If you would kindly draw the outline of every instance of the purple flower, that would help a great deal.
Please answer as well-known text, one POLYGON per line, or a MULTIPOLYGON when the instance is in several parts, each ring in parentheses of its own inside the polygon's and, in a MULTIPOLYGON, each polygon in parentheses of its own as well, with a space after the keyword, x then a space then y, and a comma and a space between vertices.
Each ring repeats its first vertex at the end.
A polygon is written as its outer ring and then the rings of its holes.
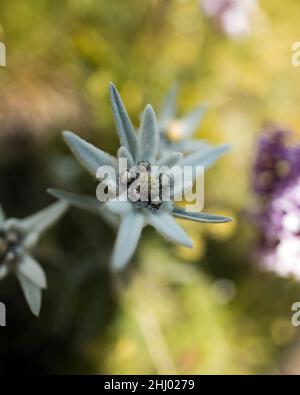
POLYGON ((300 150, 300 146, 290 147, 287 142, 291 135, 289 131, 275 128, 272 130, 267 132, 260 137, 258 144, 257 154, 254 166, 254 175, 253 186, 255 193, 262 197, 267 197, 284 189, 300 176, 300 165, 299 160, 300 150))
POLYGON ((291 136, 290 132, 279 129, 274 129, 264 134, 259 140, 256 160, 254 166, 254 175, 253 188, 258 198, 259 209, 255 214, 255 219, 260 232, 260 245, 258 250, 259 254, 262 258, 263 266, 276 272, 281 275, 285 275, 293 274, 300 279, 300 164, 300 145, 294 146, 287 145, 287 139, 291 136))
POLYGON ((263 258, 263 265, 268 269, 276 271, 280 275, 286 275, 293 274, 300 279, 300 176, 294 185, 288 187, 280 194, 271 201, 266 212, 266 221, 262 224, 261 229, 264 235, 264 242, 261 247, 261 254, 263 258))

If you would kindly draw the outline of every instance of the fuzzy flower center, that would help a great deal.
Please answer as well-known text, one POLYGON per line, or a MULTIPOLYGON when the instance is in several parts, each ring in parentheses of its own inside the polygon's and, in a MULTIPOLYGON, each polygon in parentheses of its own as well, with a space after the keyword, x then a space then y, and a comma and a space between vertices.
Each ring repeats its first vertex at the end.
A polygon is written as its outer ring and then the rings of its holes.
POLYGON ((162 173, 153 173, 151 169, 151 164, 146 161, 140 161, 136 166, 123 172, 120 176, 121 185, 127 189, 128 198, 134 205, 154 211, 159 210, 163 202, 163 189, 165 185, 167 175, 163 175, 162 173))
POLYGON ((0 230, 0 265, 5 264, 12 264, 16 262, 17 258, 17 252, 18 248, 20 245, 21 237, 19 233, 13 230, 6 231, 2 230, 0 230))
POLYGON ((175 143, 181 141, 183 137, 182 123, 181 122, 177 120, 172 120, 174 121, 171 121, 166 131, 166 135, 168 140, 173 143, 175 143))

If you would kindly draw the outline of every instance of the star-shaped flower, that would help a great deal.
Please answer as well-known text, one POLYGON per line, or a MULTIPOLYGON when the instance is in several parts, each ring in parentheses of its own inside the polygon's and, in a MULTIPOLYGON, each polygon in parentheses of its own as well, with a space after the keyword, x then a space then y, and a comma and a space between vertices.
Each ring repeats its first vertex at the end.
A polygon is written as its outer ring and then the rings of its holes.
MULTIPOLYGON (((174 206, 173 201, 163 201, 159 193, 155 201, 150 196, 148 200, 136 200, 131 188, 132 178, 141 180, 132 173, 132 167, 143 167, 149 177, 147 183, 153 181, 150 170, 154 166, 167 166, 171 169, 176 165, 180 167, 187 166, 210 166, 223 152, 227 151, 228 146, 222 146, 206 150, 202 153, 197 152, 182 159, 182 154, 175 151, 159 158, 159 133, 155 114, 151 106, 147 105, 144 111, 139 132, 136 133, 116 88, 111 83, 110 90, 112 107, 121 144, 116 158, 104 152, 70 132, 63 132, 64 138, 75 156, 86 169, 95 177, 100 167, 107 166, 119 170, 120 160, 126 158, 129 168, 117 177, 122 181, 124 176, 131 181, 123 183, 128 197, 127 201, 120 200, 120 195, 101 204, 95 197, 76 195, 56 190, 48 190, 52 195, 75 206, 103 214, 106 213, 115 224, 119 225, 117 238, 112 256, 112 265, 115 270, 120 270, 128 263, 136 248, 144 226, 151 225, 164 237, 169 241, 192 248, 192 241, 174 219, 175 216, 202 222, 213 222, 218 223, 230 221, 230 218, 202 213, 190 213, 180 208, 174 206)), ((105 179, 106 185, 115 185, 116 179, 105 179)), ((174 184, 172 199, 176 194, 176 190, 179 186, 174 184)), ((178 192, 182 192, 184 185, 180 185, 178 192)))
POLYGON ((203 151, 210 148, 210 146, 207 142, 197 139, 192 139, 193 134, 195 133, 201 122, 206 109, 204 104, 198 106, 185 116, 178 118, 176 115, 178 89, 178 85, 174 85, 170 90, 165 99, 158 116, 158 127, 160 134, 160 147, 162 155, 171 151, 178 151, 185 154, 197 151, 203 151))
POLYGON ((27 302, 33 314, 38 316, 40 311, 41 306, 42 290, 47 287, 46 277, 44 271, 40 265, 31 255, 31 251, 36 245, 41 235, 62 216, 68 206, 65 202, 56 202, 48 207, 24 219, 6 218, 4 212, 0 205, 0 280, 10 274, 15 274, 20 284, 27 302))

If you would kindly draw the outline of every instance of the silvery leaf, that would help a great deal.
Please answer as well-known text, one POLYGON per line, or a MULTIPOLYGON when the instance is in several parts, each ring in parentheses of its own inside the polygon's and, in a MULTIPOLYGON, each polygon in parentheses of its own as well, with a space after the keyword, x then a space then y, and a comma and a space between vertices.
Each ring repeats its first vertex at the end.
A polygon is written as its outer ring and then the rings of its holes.
POLYGON ((118 228, 119 220, 118 216, 108 211, 104 204, 100 202, 95 198, 91 196, 84 195, 67 192, 56 189, 47 189, 48 193, 57 198, 65 201, 72 206, 89 211, 98 215, 107 223, 114 228, 118 228))
POLYGON ((120 96, 115 86, 111 82, 110 87, 110 94, 112 107, 117 129, 119 136, 121 145, 126 147, 132 156, 135 161, 137 150, 137 138, 135 130, 128 115, 124 105, 120 96))
POLYGON ((4 224, 5 220, 6 217, 3 209, 1 205, 0 206, 0 226, 4 224))
POLYGON ((174 215, 181 218, 194 221, 206 223, 224 223, 232 221, 232 219, 228 217, 210 214, 204 213, 202 212, 198 213, 192 212, 188 212, 183 209, 174 206, 173 211, 173 215, 174 215))
POLYGON ((139 136, 138 155, 138 160, 144 161, 153 162, 156 158, 159 146, 159 138, 156 121, 156 117, 153 109, 151 105, 147 105, 143 114, 139 136))
POLYGON ((202 119, 206 109, 205 105, 201 105, 191 112, 186 116, 180 119, 180 123, 182 124, 183 132, 183 138, 188 138, 193 135, 194 131, 195 132, 199 125, 202 119))
POLYGON ((114 167, 116 163, 115 158, 82 139, 73 133, 66 131, 62 133, 66 142, 69 146, 72 152, 77 159, 86 170, 89 171, 92 176, 96 177, 97 170, 101 166, 110 166, 114 167))
POLYGON ((20 227, 23 231, 27 232, 34 232, 40 234, 57 222, 62 215, 63 215, 66 210, 68 206, 65 202, 60 201, 55 203, 40 211, 26 218, 21 220, 17 220, 20 227))
POLYGON ((132 156, 128 150, 127 148, 122 146, 123 147, 120 147, 117 154, 118 158, 122 158, 127 160, 128 166, 128 168, 132 167, 134 164, 134 162, 132 156))
POLYGON ((159 213, 153 214, 149 213, 146 218, 147 222, 154 227, 157 231, 159 233, 168 240, 177 244, 180 244, 187 247, 192 248, 193 244, 192 240, 189 237, 182 228, 168 212, 164 211, 159 213))
POLYGON ((182 157, 183 156, 181 152, 171 152, 171 153, 164 156, 157 162, 158 167, 159 166, 166 166, 170 168, 173 166, 177 164, 177 163, 182 157))
POLYGON ((210 166, 223 154, 231 147, 228 145, 220 145, 222 146, 214 147, 210 147, 206 149, 195 152, 187 156, 178 162, 178 165, 182 166, 202 166, 206 167, 210 166))
POLYGON ((172 121, 175 115, 176 109, 176 103, 177 99, 178 87, 177 85, 174 85, 170 90, 166 97, 166 98, 159 113, 159 125, 161 129, 165 129, 168 125, 170 121, 172 121))
POLYGON ((112 259, 112 265, 115 270, 119 270, 123 268, 128 262, 134 253, 138 243, 144 224, 144 218, 142 214, 133 211, 122 218, 113 252, 112 259))
POLYGON ((33 314, 37 316, 39 315, 41 306, 42 293, 41 289, 25 277, 22 273, 19 272, 16 274, 19 281, 24 294, 26 300, 33 314))
POLYGON ((44 271, 38 262, 36 262, 30 255, 26 255, 22 257, 21 261, 18 265, 17 267, 17 271, 27 278, 29 280, 34 284, 40 288, 43 289, 47 287, 47 283, 46 276, 44 271))

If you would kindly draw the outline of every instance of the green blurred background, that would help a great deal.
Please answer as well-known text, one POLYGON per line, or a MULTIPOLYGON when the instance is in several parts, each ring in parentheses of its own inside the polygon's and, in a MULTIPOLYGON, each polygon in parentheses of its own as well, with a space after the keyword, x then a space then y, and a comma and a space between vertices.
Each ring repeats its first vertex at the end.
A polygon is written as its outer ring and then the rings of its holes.
POLYGON ((0 300, 7 305, 7 327, 0 328, 0 373, 56 373, 158 374, 168 373, 300 373, 300 330, 291 325, 291 304, 300 299, 300 285, 292 279, 284 279, 262 271, 253 257, 256 235, 246 212, 256 206, 250 189, 251 171, 256 140, 264 123, 271 120, 300 132, 300 69, 291 65, 291 44, 300 40, 299 1, 261 1, 259 14, 254 18, 249 36, 239 40, 232 40, 216 31, 208 20, 204 18, 197 0, 73 0, 62 2, 22 0, 0 0, 0 39, 7 47, 7 67, 0 67, 0 200, 9 216, 23 217, 53 201, 45 192, 49 186, 76 192, 95 194, 96 184, 71 155, 61 138, 61 130, 71 130, 113 154, 117 153, 118 141, 108 98, 108 84, 112 80, 119 89, 134 123, 138 123, 142 108, 149 102, 157 109, 171 85, 176 81, 180 84, 179 110, 182 114, 201 102, 207 103, 209 109, 196 135, 215 143, 230 143, 233 149, 206 173, 206 209, 233 216, 234 221, 229 224, 210 226, 181 222, 196 242, 193 251, 167 244, 150 228, 145 230, 137 252, 127 272, 117 279, 109 271, 109 259, 116 235, 101 219, 74 208, 44 237, 35 253, 48 275, 48 290, 44 292, 41 316, 38 320, 30 314, 16 280, 10 277, 0 284, 0 300))

